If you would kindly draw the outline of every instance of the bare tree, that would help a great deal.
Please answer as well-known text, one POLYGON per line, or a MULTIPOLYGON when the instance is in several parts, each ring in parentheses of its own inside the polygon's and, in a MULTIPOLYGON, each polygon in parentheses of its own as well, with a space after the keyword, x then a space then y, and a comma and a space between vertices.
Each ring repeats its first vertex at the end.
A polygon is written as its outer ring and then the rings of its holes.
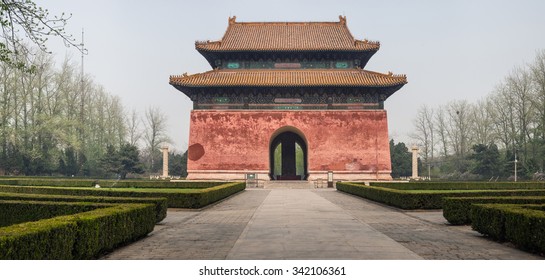
POLYGON ((28 67, 29 63, 28 56, 16 56, 21 50, 30 54, 30 50, 20 35, 21 32, 34 46, 47 53, 46 43, 49 37, 60 37, 67 46, 72 46, 83 52, 82 46, 76 43, 72 36, 65 32, 65 27, 70 16, 63 14, 51 17, 48 10, 38 6, 32 0, 1 0, 0 9, 0 25, 1 27, 0 36, 3 40, 0 44, 0 61, 16 67, 20 69, 30 70, 34 70, 34 67, 28 67))
POLYGON ((517 66, 508 76, 506 79, 506 85, 508 93, 513 97, 513 107, 516 118, 516 125, 518 133, 516 137, 517 144, 522 148, 524 159, 528 159, 529 148, 528 145, 529 141, 532 137, 531 132, 533 123, 532 121, 534 113, 532 99, 532 82, 530 72, 517 66))
POLYGON ((127 134, 127 142, 133 146, 137 146, 138 143, 142 137, 142 132, 140 128, 140 119, 136 110, 133 109, 131 113, 127 119, 126 118, 127 134))
POLYGON ((435 123, 435 128, 440 140, 442 155, 443 157, 447 157, 449 153, 448 152, 448 144, 447 125, 447 121, 446 110, 445 106, 440 106, 436 112, 434 121, 435 123))
POLYGON ((433 118, 434 120, 434 110, 425 105, 423 105, 418 109, 416 118, 413 121, 415 128, 415 132, 411 136, 423 149, 424 161, 428 162, 433 160, 434 156, 435 143, 434 140, 434 134, 435 132, 433 118))
POLYGON ((533 84, 535 91, 535 97, 533 100, 537 115, 540 125, 540 129, 541 139, 545 140, 545 49, 537 52, 534 62, 530 66, 533 84))
POLYGON ((536 161, 541 171, 545 170, 545 49, 536 53, 536 57, 534 61, 530 66, 531 73, 534 91, 533 105, 535 109, 536 119, 537 124, 536 129, 535 141, 534 142, 537 146, 535 151, 536 161))
POLYGON ((434 153, 436 144, 435 139, 434 115, 434 110, 430 108, 427 111, 424 115, 426 124, 429 128, 429 132, 430 146, 429 150, 430 160, 433 161, 434 159, 434 153))
POLYGON ((497 85, 491 98, 492 110, 495 121, 494 123, 495 133, 505 149, 512 150, 515 146, 515 140, 517 133, 517 131, 514 108, 514 101, 513 96, 509 94, 505 83, 501 83, 497 85))
POLYGON ((149 107, 145 113, 145 129, 143 137, 146 145, 147 154, 149 166, 150 171, 153 171, 155 167, 155 159, 157 156, 161 144, 165 143, 170 141, 166 134, 166 123, 167 119, 164 113, 163 113, 156 107, 149 107))
POLYGON ((450 144, 455 155, 463 157, 466 155, 470 148, 470 144, 472 143, 470 127, 472 120, 471 121, 472 109, 469 103, 465 99, 460 101, 453 101, 448 103, 447 108, 447 135, 448 135, 450 144))
POLYGON ((472 113, 471 118, 473 121, 471 124, 471 130, 473 131, 475 144, 489 144, 495 142, 494 127, 494 123, 493 110, 491 102, 491 98, 486 98, 478 101, 471 112, 472 113))

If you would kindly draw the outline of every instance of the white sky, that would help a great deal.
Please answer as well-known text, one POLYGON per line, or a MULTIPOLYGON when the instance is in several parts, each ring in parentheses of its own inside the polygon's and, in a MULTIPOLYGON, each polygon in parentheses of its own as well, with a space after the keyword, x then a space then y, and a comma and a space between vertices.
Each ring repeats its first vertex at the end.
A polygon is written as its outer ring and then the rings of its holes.
MULTIPOLYGON (((195 40, 220 40, 227 28, 229 16, 237 15, 237 21, 338 21, 338 15, 346 15, 349 29, 356 38, 381 41, 381 48, 366 65, 367 70, 407 75, 409 83, 386 101, 390 134, 396 141, 410 142, 409 136, 417 108, 423 103, 434 107, 456 99, 475 101, 485 96, 516 66, 531 62, 537 50, 545 48, 545 1, 536 0, 502 1, 367 1, 320 0, 300 1, 291 0, 247 1, 185 1, 97 0, 90 1, 60 0, 52 1, 36 0, 37 4, 49 9, 53 15, 63 12, 73 14, 66 29, 80 40, 81 28, 85 28, 85 44, 89 52, 85 59, 85 71, 112 94, 120 96, 128 110, 136 109, 142 113, 149 106, 159 107, 168 116, 168 132, 177 151, 185 150, 188 140, 191 100, 168 84, 169 75, 191 74, 210 70, 209 64, 194 48, 195 40)), ((51 38, 49 44, 50 50, 56 53, 59 65, 66 55, 79 62, 79 55, 74 48, 66 49, 58 39, 51 38)))

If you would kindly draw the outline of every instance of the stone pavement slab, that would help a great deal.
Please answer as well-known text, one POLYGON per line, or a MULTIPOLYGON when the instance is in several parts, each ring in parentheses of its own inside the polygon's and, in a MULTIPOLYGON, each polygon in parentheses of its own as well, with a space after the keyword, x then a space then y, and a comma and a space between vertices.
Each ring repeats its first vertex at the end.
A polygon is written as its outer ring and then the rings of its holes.
POLYGON ((403 211, 330 189, 279 188, 275 189, 249 189, 203 210, 189 210, 169 209, 167 218, 159 224, 149 236, 106 255, 103 259, 295 259, 439 259, 542 259, 541 257, 518 250, 511 246, 490 241, 466 226, 451 226, 446 224, 441 211, 403 211))
POLYGON ((418 255, 368 225, 357 220, 335 204, 319 196, 316 192, 302 189, 275 189, 270 193, 257 210, 244 231, 228 254, 227 259, 373 259, 421 259, 418 255))
POLYGON ((146 260, 159 259, 169 259, 173 260, 186 259, 224 259, 246 226, 254 212, 266 197, 269 191, 245 191, 219 203, 203 210, 185 210, 169 209, 166 219, 162 221, 148 237, 121 248, 103 257, 103 259, 142 259, 146 260))
POLYGON ((443 216, 441 210, 404 211, 354 196, 339 192, 319 192, 318 194, 341 207, 361 222, 365 223, 396 241, 425 259, 452 260, 450 259, 509 260, 542 259, 542 257, 519 250, 507 243, 501 244, 483 237, 480 233, 472 230, 470 226, 451 226, 443 216))

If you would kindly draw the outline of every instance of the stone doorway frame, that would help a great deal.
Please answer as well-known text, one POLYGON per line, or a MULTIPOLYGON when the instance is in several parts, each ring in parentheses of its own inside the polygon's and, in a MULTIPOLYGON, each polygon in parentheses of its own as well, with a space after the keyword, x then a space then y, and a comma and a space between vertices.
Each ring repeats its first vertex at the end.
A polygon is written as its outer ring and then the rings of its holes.
POLYGON ((303 133, 298 129, 294 127, 290 126, 285 126, 278 129, 271 135, 269 143, 269 174, 270 180, 307 180, 309 176, 308 163, 308 155, 309 151, 308 146, 308 142, 306 138, 303 133), (286 135, 286 137, 294 137, 294 146, 296 142, 300 146, 303 151, 303 176, 300 178, 284 178, 278 179, 275 177, 274 170, 275 162, 274 155, 276 147, 282 142, 283 135, 286 135))

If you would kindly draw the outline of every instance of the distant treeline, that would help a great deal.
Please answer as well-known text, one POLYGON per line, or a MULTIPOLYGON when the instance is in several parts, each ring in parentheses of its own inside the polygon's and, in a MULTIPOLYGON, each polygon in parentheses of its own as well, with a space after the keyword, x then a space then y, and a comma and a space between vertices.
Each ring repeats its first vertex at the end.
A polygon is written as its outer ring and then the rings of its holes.
MULTIPOLYGON (((88 75, 82 75, 78 64, 66 59, 56 68, 53 55, 38 51, 34 54, 21 52, 33 67, 31 71, 12 66, 8 63, 0 63, 0 174, 88 176, 114 176, 102 167, 101 162, 109 148, 115 150, 126 144, 135 146, 143 151, 139 154, 145 171, 149 173, 158 172, 162 163, 159 149, 162 144, 168 142, 166 134, 166 117, 156 108, 149 107, 142 119, 136 112, 128 112, 124 107, 119 97, 111 94, 88 75)), ((183 175, 179 166, 175 175, 183 175)), ((178 154, 177 160, 181 159, 182 155, 178 154)))
POLYGON ((420 154, 425 166, 430 165, 433 175, 441 177, 469 177, 466 179, 476 179, 472 174, 485 178, 514 176, 515 153, 519 169, 517 174, 524 178, 532 178, 536 172, 543 172, 545 165, 545 50, 540 50, 532 63, 520 67, 516 67, 501 81, 497 85, 491 94, 475 103, 471 103, 465 100, 455 100, 434 108, 425 105, 420 107, 414 120, 415 132, 412 137, 422 149, 420 154))

